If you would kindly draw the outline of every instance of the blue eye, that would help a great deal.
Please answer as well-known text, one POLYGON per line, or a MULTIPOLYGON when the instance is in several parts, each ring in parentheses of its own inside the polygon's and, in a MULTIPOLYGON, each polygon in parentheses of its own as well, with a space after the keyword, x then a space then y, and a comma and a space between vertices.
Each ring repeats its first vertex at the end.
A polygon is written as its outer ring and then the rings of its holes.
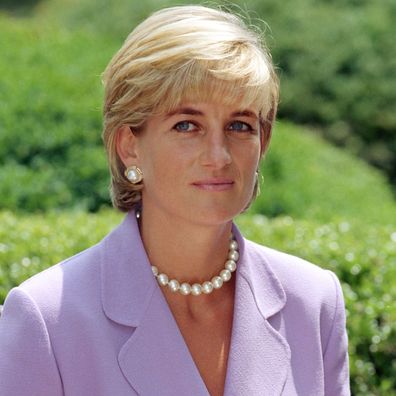
POLYGON ((197 128, 195 124, 189 121, 182 121, 175 124, 176 125, 172 128, 175 129, 176 131, 183 132, 190 132, 196 130, 196 128, 197 128))
POLYGON ((243 132, 248 132, 253 131, 253 128, 248 124, 244 122, 240 121, 235 121, 230 124, 229 128, 232 130, 243 132))

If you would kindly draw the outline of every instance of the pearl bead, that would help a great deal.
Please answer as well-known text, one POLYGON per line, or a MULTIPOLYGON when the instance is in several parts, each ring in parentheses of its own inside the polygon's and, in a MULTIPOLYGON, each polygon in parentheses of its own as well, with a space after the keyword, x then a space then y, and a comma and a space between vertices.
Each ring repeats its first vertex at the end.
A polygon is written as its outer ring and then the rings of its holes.
POLYGON ((158 278, 158 281, 161 285, 166 286, 168 283, 168 276, 166 274, 162 273, 160 274, 159 274, 157 278, 158 278))
POLYGON ((174 292, 178 291, 178 290, 180 286, 179 282, 177 280, 173 279, 170 282, 169 280, 168 286, 172 292, 174 292))
POLYGON ((223 284, 223 280, 220 276, 217 276, 213 277, 211 281, 212 283, 214 288, 217 289, 221 288, 223 284))
POLYGON ((226 282, 230 280, 231 278, 231 272, 227 269, 225 269, 220 272, 220 274, 221 278, 226 282))
POLYGON ((191 290, 192 294, 195 296, 200 295, 202 292, 202 288, 200 284, 196 283, 192 285, 191 290))
POLYGON ((155 266, 151 266, 152 271, 155 277, 156 275, 157 277, 159 270, 158 272, 158 268, 155 266))
POLYGON ((233 240, 232 241, 229 246, 230 250, 236 250, 238 249, 238 245, 237 241, 233 240))
MULTIPOLYGON (((168 276, 164 273, 159 273, 157 266, 151 266, 151 269, 159 284, 163 286, 167 285, 172 292, 179 292, 183 295, 187 295, 191 294, 195 296, 212 293, 214 289, 220 289, 224 283, 230 280, 233 272, 237 269, 237 262, 239 258, 238 244, 231 233, 229 239, 229 247, 228 258, 225 264, 225 268, 221 271, 219 275, 213 277, 210 281, 206 281, 202 284, 196 283, 191 286, 188 282, 184 282, 180 285, 176 279, 169 280, 168 276)), ((136 211, 136 217, 140 218, 140 211, 136 211)))
POLYGON ((208 294, 210 294, 213 290, 213 284, 209 281, 205 281, 202 285, 202 289, 203 293, 208 294))
POLYGON ((228 260, 225 265, 225 268, 229 270, 230 272, 234 272, 236 269, 236 264, 234 260, 228 260))
POLYGON ((230 259, 234 261, 237 261, 239 259, 239 255, 238 251, 234 250, 232 250, 231 252, 230 250, 229 257, 228 255, 229 259, 230 259))
POLYGON ((188 283, 185 282, 181 284, 180 289, 181 294, 185 295, 189 295, 191 292, 191 285, 188 283))
POLYGON ((140 178, 139 173, 135 170, 129 170, 127 173, 127 177, 130 181, 135 182, 140 178))

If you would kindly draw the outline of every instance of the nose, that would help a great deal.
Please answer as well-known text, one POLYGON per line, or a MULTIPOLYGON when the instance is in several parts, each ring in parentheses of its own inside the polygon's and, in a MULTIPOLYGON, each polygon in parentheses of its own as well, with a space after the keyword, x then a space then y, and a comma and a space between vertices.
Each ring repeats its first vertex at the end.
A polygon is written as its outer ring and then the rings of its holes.
POLYGON ((221 169, 228 165, 232 162, 232 158, 229 145, 223 131, 220 133, 207 133, 205 137, 205 142, 201 155, 201 161, 204 166, 211 167, 215 169, 221 169))

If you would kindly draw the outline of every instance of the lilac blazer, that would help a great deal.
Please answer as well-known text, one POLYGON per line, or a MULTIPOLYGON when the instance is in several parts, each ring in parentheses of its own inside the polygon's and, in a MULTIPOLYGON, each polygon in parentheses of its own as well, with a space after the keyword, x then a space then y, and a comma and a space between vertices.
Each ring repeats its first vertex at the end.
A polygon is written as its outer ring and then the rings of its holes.
MULTIPOLYGON (((209 394, 159 286, 153 276, 139 233, 133 211, 120 225, 98 244, 57 265, 50 268, 26 281, 9 293, 0 322, 0 395, 5 396, 125 396, 129 395, 158 396, 204 396, 209 394)), ((334 274, 295 257, 258 245, 243 238, 234 225, 234 231, 240 247, 240 259, 237 271, 233 325, 224 396, 294 396, 341 396, 350 394, 344 303, 340 285, 334 274)))

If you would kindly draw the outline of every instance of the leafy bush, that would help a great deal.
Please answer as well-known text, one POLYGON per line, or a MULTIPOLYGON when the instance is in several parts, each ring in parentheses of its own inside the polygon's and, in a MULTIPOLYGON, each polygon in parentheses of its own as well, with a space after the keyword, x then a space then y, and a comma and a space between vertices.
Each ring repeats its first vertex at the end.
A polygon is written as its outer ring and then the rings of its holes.
POLYGON ((323 222, 328 222, 336 218, 360 219, 367 223, 396 224, 396 205, 385 177, 378 171, 343 151, 325 143, 318 132, 301 129, 287 123, 278 123, 275 129, 267 156, 262 162, 261 169, 264 179, 261 184, 261 194, 253 205, 252 210, 272 217, 282 214, 287 214, 295 218, 308 219, 323 222))
POLYGON ((119 213, 109 210, 98 215, 88 214, 80 211, 72 212, 51 212, 44 215, 38 214, 27 216, 16 216, 10 212, 0 211, 0 305, 2 303, 8 290, 34 274, 98 242, 114 225, 118 223, 121 217, 119 213))
POLYGON ((99 40, 86 33, 78 32, 73 34, 59 29, 39 27, 33 23, 18 24, 3 17, 0 21, 0 46, 2 50, 0 61, 0 90, 5 100, 0 109, 0 178, 2 182, 0 186, 1 206, 11 209, 42 210, 48 208, 78 206, 95 211, 103 204, 109 204, 107 188, 108 182, 108 172, 101 140, 101 86, 99 76, 112 51, 105 40, 99 40))
POLYGON ((1 0, 0 5, 0 9, 4 9, 11 12, 15 15, 25 16, 30 14, 34 8, 40 0, 18 0, 17 2, 13 0, 1 0))
POLYGON ((344 145, 367 160, 385 170, 396 185, 396 114, 394 110, 396 105, 396 47, 393 40, 396 35, 396 2, 392 0, 375 0, 365 1, 343 0, 336 1, 320 0, 310 0, 262 1, 255 0, 250 3, 257 13, 269 23, 273 36, 273 56, 281 71, 282 94, 280 116, 299 123, 322 126, 326 137, 338 144, 344 145))
MULTIPOLYGON (((237 221, 246 237, 268 246, 300 256, 310 261, 334 271, 339 277, 342 283, 347 307, 351 378, 352 389, 355 396, 396 395, 396 307, 394 303, 396 299, 396 226, 367 227, 358 222, 349 222, 343 221, 321 225, 306 221, 294 221, 289 216, 270 220, 261 215, 243 215, 237 221)), ((0 304, 9 289, 41 270, 97 242, 115 225, 121 220, 121 216, 113 211, 104 211, 98 214, 86 214, 79 212, 52 212, 45 216, 37 215, 17 217, 9 212, 0 212, 0 304)))

